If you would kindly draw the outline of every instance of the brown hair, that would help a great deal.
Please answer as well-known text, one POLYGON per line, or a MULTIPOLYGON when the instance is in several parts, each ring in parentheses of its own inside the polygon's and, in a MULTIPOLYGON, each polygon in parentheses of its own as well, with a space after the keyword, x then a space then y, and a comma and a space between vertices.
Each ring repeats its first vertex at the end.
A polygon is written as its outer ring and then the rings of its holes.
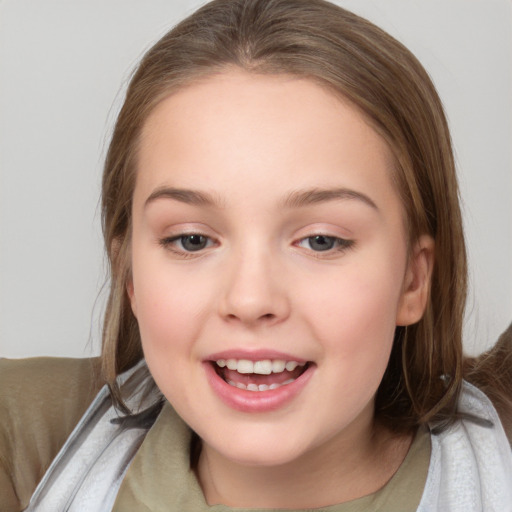
POLYGON ((104 374, 119 404, 120 398, 115 383, 116 375, 134 365, 143 355, 136 321, 131 311, 125 288, 130 269, 131 204, 135 184, 137 148, 140 131, 149 114, 161 100, 181 87, 233 65, 254 73, 285 73, 311 79, 349 100, 364 113, 392 150, 396 161, 394 179, 405 209, 411 244, 422 234, 430 234, 435 240, 436 252, 430 297, 424 317, 415 325, 397 329, 390 361, 377 395, 376 415, 396 430, 408 430, 421 423, 434 420, 442 426, 454 419, 463 373, 462 344, 462 324, 466 293, 466 256, 454 163, 449 132, 440 99, 428 75, 416 58, 400 43, 371 23, 343 9, 322 0, 215 0, 197 11, 168 33, 149 50, 134 73, 115 127, 104 169, 102 206, 104 235, 111 266, 111 288, 104 323, 102 360, 104 374))
POLYGON ((499 414, 510 443, 512 444, 512 323, 508 328, 502 333, 494 347, 486 352, 475 358, 467 358, 465 361, 465 378, 470 382, 480 389, 491 399, 499 414))

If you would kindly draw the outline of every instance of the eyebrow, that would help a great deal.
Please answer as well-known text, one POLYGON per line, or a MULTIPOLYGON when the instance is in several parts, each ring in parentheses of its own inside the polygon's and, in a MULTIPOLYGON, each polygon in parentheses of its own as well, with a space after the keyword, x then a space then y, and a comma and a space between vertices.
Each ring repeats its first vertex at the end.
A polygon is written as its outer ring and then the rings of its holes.
POLYGON ((221 201, 209 193, 186 189, 181 189, 169 187, 159 187, 152 192, 145 202, 144 207, 158 199, 164 198, 171 199, 187 204, 200 206, 221 207, 221 201))
MULTIPOLYGON (((298 208, 308 206, 313 204, 339 200, 358 200, 374 209, 378 211, 378 207, 372 199, 363 193, 350 189, 345 188, 325 189, 313 188, 302 190, 292 191, 286 198, 283 203, 285 207, 292 208, 298 208)), ((168 187, 159 187, 152 192, 145 202, 144 207, 157 200, 163 198, 175 200, 187 204, 199 206, 217 207, 221 207, 222 201, 209 193, 190 189, 183 189, 168 187)))
POLYGON ((379 209, 374 201, 369 197, 363 193, 347 188, 324 189, 314 188, 313 189, 299 190, 291 192, 284 201, 284 205, 291 208, 295 208, 307 206, 318 203, 340 200, 358 200, 374 209, 378 211, 379 209))

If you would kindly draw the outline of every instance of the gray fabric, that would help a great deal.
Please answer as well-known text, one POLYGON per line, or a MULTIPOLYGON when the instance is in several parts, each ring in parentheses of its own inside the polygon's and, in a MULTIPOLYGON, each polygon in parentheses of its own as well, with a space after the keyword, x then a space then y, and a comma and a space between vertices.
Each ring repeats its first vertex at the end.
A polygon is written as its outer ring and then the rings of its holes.
POLYGON ((459 412, 490 421, 493 425, 466 420, 459 421, 451 428, 438 435, 431 435, 432 450, 428 477, 418 512, 446 511, 453 512, 512 512, 512 451, 496 411, 487 397, 480 390, 465 382, 464 387, 459 403, 459 412))
MULTIPOLYGON (((83 512, 108 511, 112 509, 117 493, 129 464, 143 440, 150 426, 145 420, 145 416, 141 414, 138 421, 122 421, 111 402, 109 389, 105 386, 100 391, 62 448, 33 494, 26 512, 83 512)), ((155 405, 161 400, 161 396, 153 383, 143 361, 118 379, 127 405, 135 413, 155 405)))

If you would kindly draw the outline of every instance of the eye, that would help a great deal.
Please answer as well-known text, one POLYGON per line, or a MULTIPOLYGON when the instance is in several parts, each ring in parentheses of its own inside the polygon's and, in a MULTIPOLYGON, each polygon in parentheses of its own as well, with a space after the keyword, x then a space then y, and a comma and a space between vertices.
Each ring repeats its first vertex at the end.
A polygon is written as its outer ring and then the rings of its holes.
POLYGON ((329 251, 333 249, 338 250, 343 250, 350 247, 353 243, 353 241, 343 239, 336 237, 319 234, 317 235, 311 236, 300 240, 297 245, 300 247, 306 248, 316 252, 322 252, 329 251))
POLYGON ((202 235, 196 234, 192 234, 188 235, 184 235, 179 238, 179 242, 184 249, 191 252, 197 251, 205 248, 208 242, 208 238, 202 235))
POLYGON ((188 234, 182 234, 177 236, 161 239, 160 244, 165 247, 170 248, 178 252, 183 252, 187 253, 192 252, 197 252, 211 246, 213 242, 209 237, 196 233, 192 233, 188 234))

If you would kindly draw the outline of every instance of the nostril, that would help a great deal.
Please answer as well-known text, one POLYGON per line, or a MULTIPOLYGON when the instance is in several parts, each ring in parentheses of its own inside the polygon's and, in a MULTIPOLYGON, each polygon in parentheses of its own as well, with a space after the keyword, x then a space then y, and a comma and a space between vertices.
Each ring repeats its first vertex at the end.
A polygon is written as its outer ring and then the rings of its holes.
MULTIPOLYGON (((267 321, 274 320, 277 316, 271 313, 267 313, 257 317, 256 321, 262 321, 260 320, 267 321)), ((239 318, 236 314, 228 314, 227 317, 230 320, 234 320, 241 319, 243 318, 239 318)))

